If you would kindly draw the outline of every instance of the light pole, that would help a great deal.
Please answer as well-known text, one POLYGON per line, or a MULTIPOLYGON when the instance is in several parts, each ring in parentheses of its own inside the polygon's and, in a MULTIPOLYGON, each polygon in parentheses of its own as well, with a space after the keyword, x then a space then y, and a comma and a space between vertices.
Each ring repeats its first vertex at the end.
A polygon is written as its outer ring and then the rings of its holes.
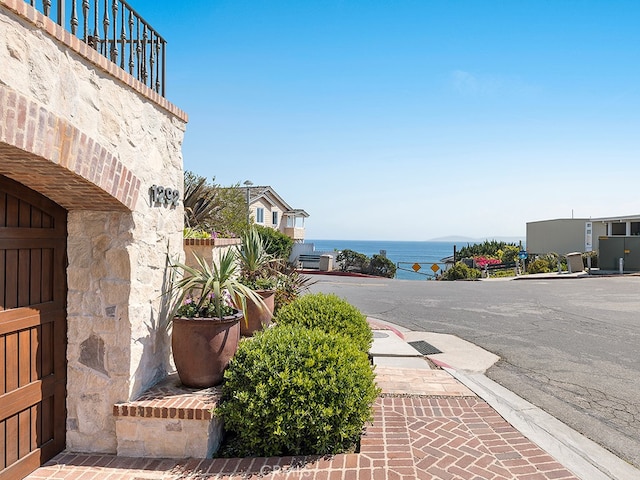
POLYGON ((247 213, 247 224, 250 225, 250 188, 253 184, 253 182, 249 180, 247 180, 242 183, 246 186, 246 193, 247 213))

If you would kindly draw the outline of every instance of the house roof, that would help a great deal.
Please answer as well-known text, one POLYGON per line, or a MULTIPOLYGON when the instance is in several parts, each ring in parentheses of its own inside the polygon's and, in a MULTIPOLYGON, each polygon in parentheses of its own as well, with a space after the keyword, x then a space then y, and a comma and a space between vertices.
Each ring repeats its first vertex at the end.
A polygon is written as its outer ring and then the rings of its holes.
MULTIPOLYGON (((257 201, 263 199, 274 205, 275 204, 280 204, 283 208, 283 213, 303 217, 309 217, 309 215, 304 209, 294 209, 270 186, 250 186, 249 191, 250 205, 257 201)), ((245 191, 247 187, 238 187, 245 191)))
POLYGON ((629 215, 609 217, 605 217, 595 218, 591 219, 591 221, 610 222, 622 222, 636 220, 636 221, 640 221, 640 214, 635 214, 637 215, 629 215))

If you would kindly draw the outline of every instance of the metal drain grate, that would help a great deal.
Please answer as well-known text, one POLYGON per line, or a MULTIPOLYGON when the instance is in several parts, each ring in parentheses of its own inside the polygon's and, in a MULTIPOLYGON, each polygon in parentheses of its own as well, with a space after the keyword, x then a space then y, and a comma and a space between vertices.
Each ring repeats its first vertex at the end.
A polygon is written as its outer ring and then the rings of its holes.
POLYGON ((424 341, 415 341, 407 343, 423 355, 432 355, 442 353, 444 353, 432 345, 424 341))

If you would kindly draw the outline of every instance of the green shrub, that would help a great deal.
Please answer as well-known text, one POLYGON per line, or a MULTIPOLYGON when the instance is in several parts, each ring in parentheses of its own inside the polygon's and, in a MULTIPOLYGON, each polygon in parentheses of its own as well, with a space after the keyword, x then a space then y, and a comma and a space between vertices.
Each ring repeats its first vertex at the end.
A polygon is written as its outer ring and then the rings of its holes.
POLYGON ((549 264, 549 260, 542 258, 537 258, 528 264, 527 269, 527 273, 531 274, 542 273, 548 273, 552 271, 549 264))
POLYGON ((365 316, 357 308, 333 294, 316 293, 304 295, 280 309, 275 317, 275 321, 281 325, 299 325, 309 328, 318 328, 328 333, 347 336, 361 350, 367 353, 372 343, 373 335, 365 316))
POLYGON ((477 269, 471 268, 462 262, 457 262, 454 266, 448 269, 441 275, 440 280, 455 280, 472 279, 476 279, 481 276, 481 272, 477 269))
POLYGON ((369 264, 367 273, 376 276, 391 278, 395 277, 397 267, 393 262, 386 257, 382 255, 374 254, 369 264))
POLYGON ((223 419, 228 438, 221 451, 222 456, 244 457, 249 456, 320 455, 340 453, 356 444, 363 430, 364 424, 372 419, 372 405, 379 392, 374 382, 374 375, 367 356, 344 336, 328 334, 320 330, 291 325, 274 327, 256 335, 250 340, 243 341, 226 371, 221 404, 214 412, 223 419))
POLYGON ((277 259, 280 259, 287 263, 293 247, 293 240, 283 233, 273 228, 267 227, 260 225, 254 225, 263 240, 267 253, 277 259))
POLYGON ((513 262, 518 260, 518 256, 520 248, 514 245, 506 245, 501 251, 500 258, 503 263, 508 263, 513 262))
POLYGON ((341 271, 345 271, 366 272, 370 261, 368 257, 364 254, 347 249, 344 249, 336 256, 336 262, 340 264, 341 271))
POLYGON ((566 257, 562 257, 556 253, 551 252, 545 254, 536 256, 527 266, 527 273, 533 274, 536 273, 544 273, 557 272, 559 267, 561 270, 566 271, 568 267, 566 257))

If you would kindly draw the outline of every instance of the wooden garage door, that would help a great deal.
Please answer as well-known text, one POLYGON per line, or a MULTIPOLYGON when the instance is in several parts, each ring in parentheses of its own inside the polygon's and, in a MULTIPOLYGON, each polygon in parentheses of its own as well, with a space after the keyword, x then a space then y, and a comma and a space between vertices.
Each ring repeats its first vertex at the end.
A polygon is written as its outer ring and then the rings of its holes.
POLYGON ((63 449, 65 445, 66 347, 66 211, 42 196, 0 175, 0 480, 22 478, 63 449))

